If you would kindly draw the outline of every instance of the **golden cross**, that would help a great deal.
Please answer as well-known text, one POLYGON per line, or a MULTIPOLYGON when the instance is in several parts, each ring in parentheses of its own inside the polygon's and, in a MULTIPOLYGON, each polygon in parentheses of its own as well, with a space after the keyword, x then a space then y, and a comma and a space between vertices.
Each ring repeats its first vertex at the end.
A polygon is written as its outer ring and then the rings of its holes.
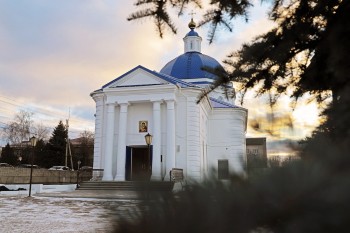
POLYGON ((193 15, 197 14, 193 12, 193 11, 192 9, 191 13, 188 14, 191 15, 192 20, 193 19, 193 15))

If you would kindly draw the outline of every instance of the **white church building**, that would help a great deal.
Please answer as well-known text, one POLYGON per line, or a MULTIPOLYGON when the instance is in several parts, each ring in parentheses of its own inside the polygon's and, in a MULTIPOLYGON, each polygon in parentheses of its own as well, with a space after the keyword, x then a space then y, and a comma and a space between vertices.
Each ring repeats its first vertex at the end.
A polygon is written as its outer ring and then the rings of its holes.
POLYGON ((201 53, 201 43, 202 39, 195 30, 195 24, 192 19, 189 25, 190 30, 184 38, 184 53, 169 62, 159 71, 152 71, 140 65, 106 84, 90 94, 96 104, 95 125, 94 160, 93 169, 104 169, 102 180, 107 181, 164 180, 169 181, 169 174, 172 169, 182 169, 184 179, 200 181, 209 176, 213 176, 223 179, 232 173, 243 173, 246 162, 246 143, 247 109, 234 105, 234 99, 227 99, 221 90, 214 91, 198 103, 198 98, 202 91, 215 80, 216 76, 202 69, 204 66, 213 68, 222 67, 214 58, 201 53), (151 135, 153 140, 150 146, 146 145, 145 138, 147 134, 151 135))

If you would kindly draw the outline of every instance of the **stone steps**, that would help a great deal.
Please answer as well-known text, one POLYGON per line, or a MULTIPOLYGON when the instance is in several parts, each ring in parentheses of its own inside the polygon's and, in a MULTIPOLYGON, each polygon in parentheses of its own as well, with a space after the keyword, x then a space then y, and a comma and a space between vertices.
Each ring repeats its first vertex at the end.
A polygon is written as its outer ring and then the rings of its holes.
POLYGON ((151 181, 147 182, 143 181, 85 181, 80 183, 79 187, 76 189, 81 190, 114 190, 135 191, 171 191, 173 188, 174 184, 173 182, 155 181, 151 181))

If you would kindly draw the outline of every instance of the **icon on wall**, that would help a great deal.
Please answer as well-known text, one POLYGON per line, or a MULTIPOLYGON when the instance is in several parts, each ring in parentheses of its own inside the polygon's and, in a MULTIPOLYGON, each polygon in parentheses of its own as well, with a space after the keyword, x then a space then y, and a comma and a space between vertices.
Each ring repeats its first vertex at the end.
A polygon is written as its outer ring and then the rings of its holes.
POLYGON ((148 132, 148 121, 139 121, 139 131, 140 133, 144 132, 148 132))

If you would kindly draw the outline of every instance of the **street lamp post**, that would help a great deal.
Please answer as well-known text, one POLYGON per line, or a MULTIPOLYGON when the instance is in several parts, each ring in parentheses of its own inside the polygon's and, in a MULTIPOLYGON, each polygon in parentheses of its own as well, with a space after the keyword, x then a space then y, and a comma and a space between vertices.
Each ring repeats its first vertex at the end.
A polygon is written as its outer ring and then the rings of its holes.
POLYGON ((37 138, 34 136, 30 138, 30 142, 32 147, 31 164, 30 177, 29 192, 29 197, 31 197, 31 194, 32 180, 33 167, 34 157, 35 147, 37 142, 37 138))
POLYGON ((150 151, 150 146, 152 142, 152 135, 148 133, 147 134, 146 136, 145 134, 145 140, 148 147, 148 172, 149 178, 151 178, 152 172, 151 164, 150 151))
POLYGON ((81 161, 79 160, 78 159, 77 166, 78 164, 77 169, 77 182, 76 187, 78 190, 79 186, 79 174, 81 161))

